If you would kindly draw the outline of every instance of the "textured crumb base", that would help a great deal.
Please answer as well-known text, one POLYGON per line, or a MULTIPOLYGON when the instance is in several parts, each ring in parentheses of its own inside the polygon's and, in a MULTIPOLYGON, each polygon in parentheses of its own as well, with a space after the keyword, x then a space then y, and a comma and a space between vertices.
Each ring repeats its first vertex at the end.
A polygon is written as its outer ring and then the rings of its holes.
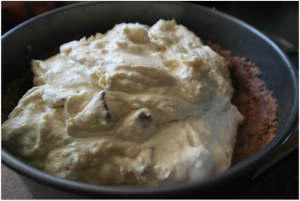
MULTIPOLYGON (((267 90, 264 83, 260 78, 260 72, 256 65, 245 58, 235 57, 230 51, 222 50, 220 46, 204 41, 205 44, 209 46, 225 58, 229 63, 229 67, 235 91, 232 102, 239 110, 245 118, 243 124, 239 126, 238 130, 237 139, 234 149, 232 164, 233 165, 242 161, 248 158, 259 151, 275 137, 276 129, 275 125, 276 121, 277 108, 278 106, 275 99, 272 96, 272 92, 267 90)), ((3 123, 7 119, 9 114, 18 103, 21 98, 32 86, 33 75, 30 69, 21 76, 10 83, 7 88, 3 97, 2 104, 2 117, 1 122, 3 123)), ((54 55, 58 50, 56 49, 50 52, 50 56, 54 55)))
POLYGON ((276 129, 276 117, 278 105, 276 101, 272 96, 272 92, 267 89, 264 82, 260 78, 261 73, 255 63, 249 61, 245 58, 241 58, 233 55, 229 50, 224 50, 219 46, 210 42, 204 42, 214 50, 224 57, 229 63, 229 68, 235 91, 232 102, 239 110, 245 118, 243 124, 239 126, 238 130, 237 139, 234 149, 232 164, 233 165, 246 159, 256 153, 264 147, 275 137, 276 129))

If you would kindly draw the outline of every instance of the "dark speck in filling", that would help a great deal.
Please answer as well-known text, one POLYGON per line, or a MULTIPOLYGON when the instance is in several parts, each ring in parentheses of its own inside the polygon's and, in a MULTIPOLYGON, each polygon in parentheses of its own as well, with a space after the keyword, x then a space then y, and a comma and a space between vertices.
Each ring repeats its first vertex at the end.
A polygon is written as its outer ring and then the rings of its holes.
POLYGON ((143 123, 143 127, 145 127, 149 126, 152 122, 151 115, 147 116, 146 114, 142 112, 138 117, 139 120, 143 123))
POLYGON ((108 110, 108 107, 105 101, 105 96, 106 92, 104 90, 101 95, 101 99, 103 102, 103 106, 106 112, 106 117, 109 119, 111 119, 111 116, 108 110))

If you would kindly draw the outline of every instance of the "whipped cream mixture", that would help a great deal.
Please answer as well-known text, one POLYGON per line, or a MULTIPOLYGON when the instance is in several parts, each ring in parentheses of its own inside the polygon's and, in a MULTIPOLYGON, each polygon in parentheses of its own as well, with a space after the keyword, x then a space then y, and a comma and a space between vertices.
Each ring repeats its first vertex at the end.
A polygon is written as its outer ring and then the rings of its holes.
POLYGON ((44 61, 36 60, 32 61, 32 69, 35 75, 34 80, 35 86, 25 94, 2 127, 2 144, 25 162, 46 172, 60 177, 94 184, 154 186, 177 183, 183 181, 200 179, 225 170, 230 166, 233 148, 238 127, 244 118, 231 102, 233 91, 225 59, 208 47, 203 45, 200 39, 185 27, 173 21, 160 20, 151 27, 139 24, 119 24, 105 34, 100 34, 65 44, 60 47, 60 53, 44 61))

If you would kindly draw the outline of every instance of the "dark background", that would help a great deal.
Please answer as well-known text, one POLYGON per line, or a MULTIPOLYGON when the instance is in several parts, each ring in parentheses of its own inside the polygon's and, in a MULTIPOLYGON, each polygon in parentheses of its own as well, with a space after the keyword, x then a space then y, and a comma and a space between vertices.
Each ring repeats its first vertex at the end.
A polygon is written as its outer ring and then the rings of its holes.
MULTIPOLYGON (((297 69, 299 65, 299 54, 298 50, 299 44, 299 2, 296 1, 292 2, 280 1, 282 2, 259 2, 192 2, 190 3, 206 6, 224 12, 241 20, 256 28, 269 36, 281 47, 282 47, 297 69), (287 49, 273 37, 274 35, 287 41, 293 48, 287 49)), ((256 178, 249 184, 248 188, 241 197, 241 199, 299 199, 299 151, 297 149, 265 172, 256 178)), ((43 2, 1 2, 2 6, 2 26, 1 33, 2 35, 14 27, 26 20, 50 10, 60 7, 75 3, 71 1, 67 2, 60 1, 60 2, 45 1, 43 2)))

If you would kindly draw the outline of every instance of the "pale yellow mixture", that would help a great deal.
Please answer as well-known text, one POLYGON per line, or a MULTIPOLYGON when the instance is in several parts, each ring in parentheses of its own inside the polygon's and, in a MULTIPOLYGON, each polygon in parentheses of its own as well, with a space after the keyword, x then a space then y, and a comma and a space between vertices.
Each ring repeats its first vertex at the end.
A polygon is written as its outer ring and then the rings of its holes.
POLYGON ((235 106, 231 104, 233 90, 225 59, 217 54, 209 46, 204 46, 199 38, 185 27, 173 21, 160 20, 151 27, 139 24, 119 24, 105 34, 100 34, 62 45, 59 54, 44 61, 32 60, 32 69, 35 75, 34 80, 35 87, 27 92, 2 126, 2 144, 14 148, 13 152, 28 164, 60 177, 94 184, 113 185, 131 185, 154 186, 177 183, 183 181, 200 179, 227 169, 230 165, 237 129, 243 118, 235 106))

